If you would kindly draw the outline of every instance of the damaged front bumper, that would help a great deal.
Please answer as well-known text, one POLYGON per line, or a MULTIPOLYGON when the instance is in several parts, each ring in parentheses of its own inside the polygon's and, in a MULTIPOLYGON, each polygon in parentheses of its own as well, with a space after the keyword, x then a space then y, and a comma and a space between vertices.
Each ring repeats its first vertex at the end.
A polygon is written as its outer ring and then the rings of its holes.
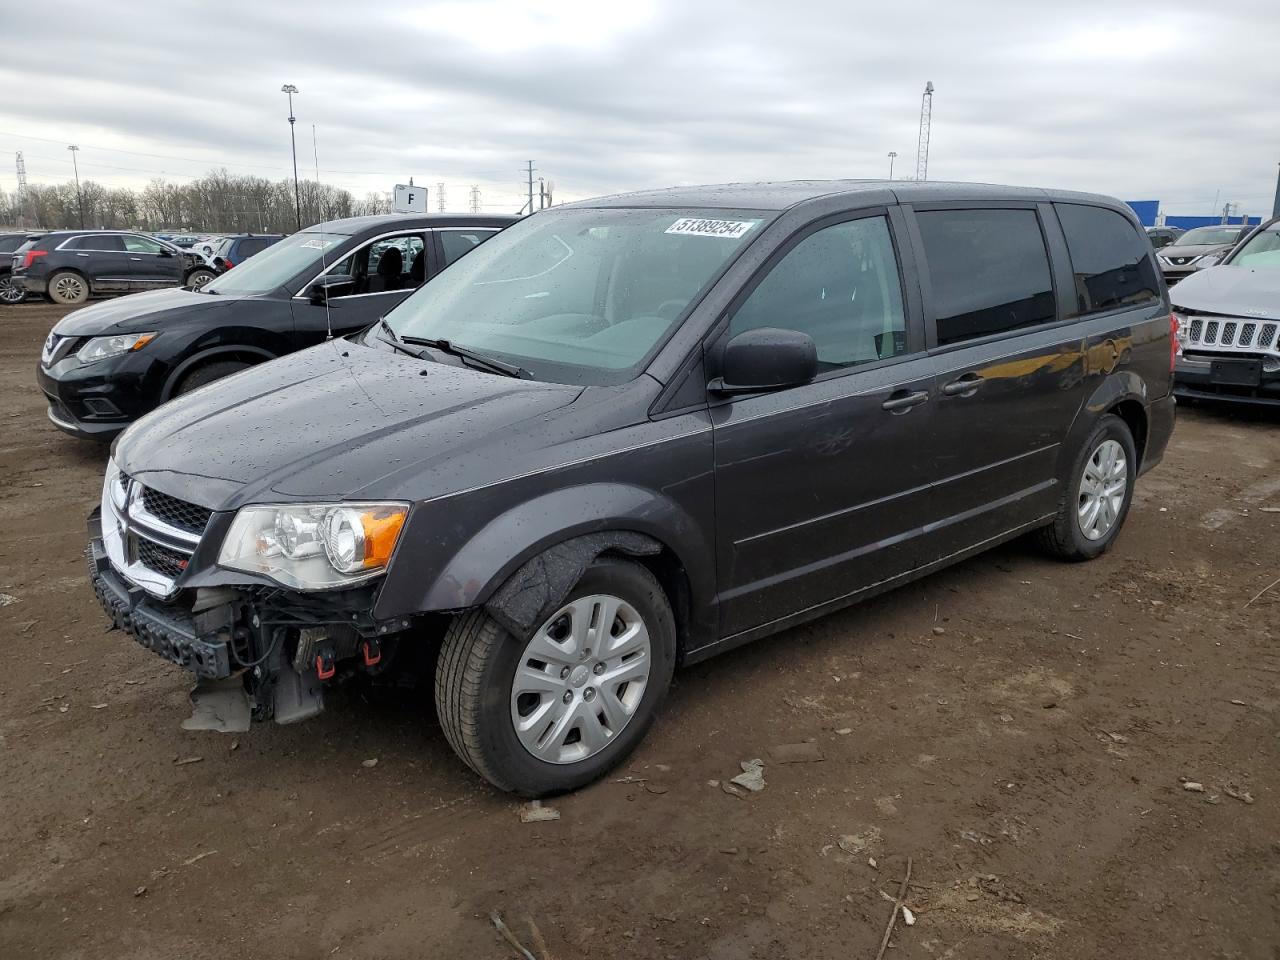
POLYGON ((387 668, 401 633, 410 627, 409 619, 377 623, 371 615, 377 588, 369 586, 323 594, 299 594, 284 590, 253 586, 186 589, 162 601, 134 584, 112 566, 103 542, 99 510, 89 517, 88 573, 96 596, 113 626, 127 633, 144 648, 189 671, 200 681, 192 700, 216 688, 222 697, 239 682, 252 719, 292 723, 322 711, 325 681, 356 671, 379 673, 387 668))

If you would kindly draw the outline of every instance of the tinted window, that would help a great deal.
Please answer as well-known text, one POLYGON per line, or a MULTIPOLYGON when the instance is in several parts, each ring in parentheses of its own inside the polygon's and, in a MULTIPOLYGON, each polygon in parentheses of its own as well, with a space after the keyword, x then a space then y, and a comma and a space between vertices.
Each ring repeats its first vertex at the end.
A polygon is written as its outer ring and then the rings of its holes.
POLYGON ((246 258, 265 250, 270 244, 270 240, 263 238, 247 238, 240 241, 238 252, 241 259, 246 258))
POLYGON ((491 236, 494 231, 488 230, 450 230, 439 230, 439 236, 443 247, 444 261, 446 266, 474 248, 491 236))
POLYGON ((1158 284, 1146 246, 1130 222, 1116 211, 1077 204, 1054 204, 1066 238, 1072 264, 1076 298, 1075 313, 1089 313, 1149 300, 1158 296, 1158 284))
POLYGON ((957 210, 922 212, 917 215, 928 264, 939 344, 948 344, 1053 321, 1056 317, 1048 257, 1035 211, 1010 209, 1006 210, 957 210))
POLYGON ((730 335, 761 327, 779 327, 805 332, 814 339, 821 368, 832 369, 883 359, 905 351, 905 321, 896 259, 886 220, 880 216, 830 226, 805 238, 777 263, 731 319, 730 335))
POLYGON ((151 254, 154 255, 161 253, 162 245, 156 241, 141 237, 129 235, 124 235, 123 240, 124 244, 127 251, 133 253, 151 254))
POLYGON ((0 253, 11 253, 16 250, 18 246, 22 243, 24 238, 20 236, 8 237, 0 238, 0 253))
POLYGON ((120 235, 87 235, 73 238, 61 248, 71 250, 109 252, 117 252, 125 250, 120 235))

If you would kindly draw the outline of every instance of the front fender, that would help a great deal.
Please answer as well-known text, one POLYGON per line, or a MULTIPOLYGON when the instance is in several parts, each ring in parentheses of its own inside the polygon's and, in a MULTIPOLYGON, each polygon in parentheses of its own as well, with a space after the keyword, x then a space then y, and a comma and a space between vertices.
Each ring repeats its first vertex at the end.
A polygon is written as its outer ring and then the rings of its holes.
MULTIPOLYGON (((375 612, 380 620, 425 612, 459 610, 487 603, 498 588, 528 561, 555 546, 589 534, 616 533, 642 534, 671 551, 684 569, 695 608, 710 601, 714 591, 714 551, 704 532, 679 504, 655 490, 621 483, 594 483, 558 489, 525 501, 483 524, 442 561, 432 552, 442 544, 439 539, 402 544, 391 566, 375 612)), ((626 553, 650 552, 629 542, 617 545, 626 553)), ((414 536, 412 520, 405 536, 414 536)), ((602 540, 605 550, 612 545, 602 540)))
POLYGON ((252 356, 260 358, 260 362, 275 359, 277 355, 261 347, 242 345, 227 345, 205 349, 185 359, 168 374, 161 392, 162 402, 172 399, 174 391, 184 375, 198 365, 228 355, 252 356))

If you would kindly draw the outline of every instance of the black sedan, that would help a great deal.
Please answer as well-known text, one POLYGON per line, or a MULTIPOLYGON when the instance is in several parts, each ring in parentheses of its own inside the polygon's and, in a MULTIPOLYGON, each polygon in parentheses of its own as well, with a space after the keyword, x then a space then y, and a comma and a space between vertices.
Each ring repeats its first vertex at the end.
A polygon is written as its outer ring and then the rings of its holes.
POLYGON ((37 369, 38 383, 48 399, 48 417, 55 426, 75 436, 107 440, 115 436, 137 418, 175 396, 275 357, 368 327, 430 277, 515 219, 509 216, 434 215, 413 217, 392 215, 349 219, 317 225, 283 240, 197 290, 177 289, 159 290, 98 304, 66 315, 48 335, 37 369))

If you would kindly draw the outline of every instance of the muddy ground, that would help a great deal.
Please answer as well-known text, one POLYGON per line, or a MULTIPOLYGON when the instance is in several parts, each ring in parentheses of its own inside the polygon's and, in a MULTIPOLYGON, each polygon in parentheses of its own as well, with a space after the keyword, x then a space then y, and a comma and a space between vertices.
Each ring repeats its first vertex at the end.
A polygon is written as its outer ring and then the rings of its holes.
POLYGON ((1127 528, 1113 552, 1093 564, 1059 565, 1016 543, 875 601, 682 672, 654 731, 616 777, 555 801, 559 822, 522 824, 514 801, 482 784, 450 754, 426 693, 398 700, 339 697, 318 721, 231 736, 185 732, 187 677, 117 633, 108 633, 83 573, 84 518, 98 495, 105 450, 59 435, 46 421, 32 366, 58 309, 34 304, 0 308, 0 609, 0 958, 512 958, 488 917, 497 910, 529 946, 532 917, 554 958, 874 958, 909 856, 914 926, 897 928, 889 958, 1280 958, 1280 661, 1272 627, 1280 613, 1280 588, 1248 602, 1280 575, 1280 416, 1184 407, 1166 463, 1141 481, 1127 528), (712 785, 752 758, 765 758, 766 789, 744 801, 712 785), (812 741, 822 762, 776 764, 771 747, 812 741))

